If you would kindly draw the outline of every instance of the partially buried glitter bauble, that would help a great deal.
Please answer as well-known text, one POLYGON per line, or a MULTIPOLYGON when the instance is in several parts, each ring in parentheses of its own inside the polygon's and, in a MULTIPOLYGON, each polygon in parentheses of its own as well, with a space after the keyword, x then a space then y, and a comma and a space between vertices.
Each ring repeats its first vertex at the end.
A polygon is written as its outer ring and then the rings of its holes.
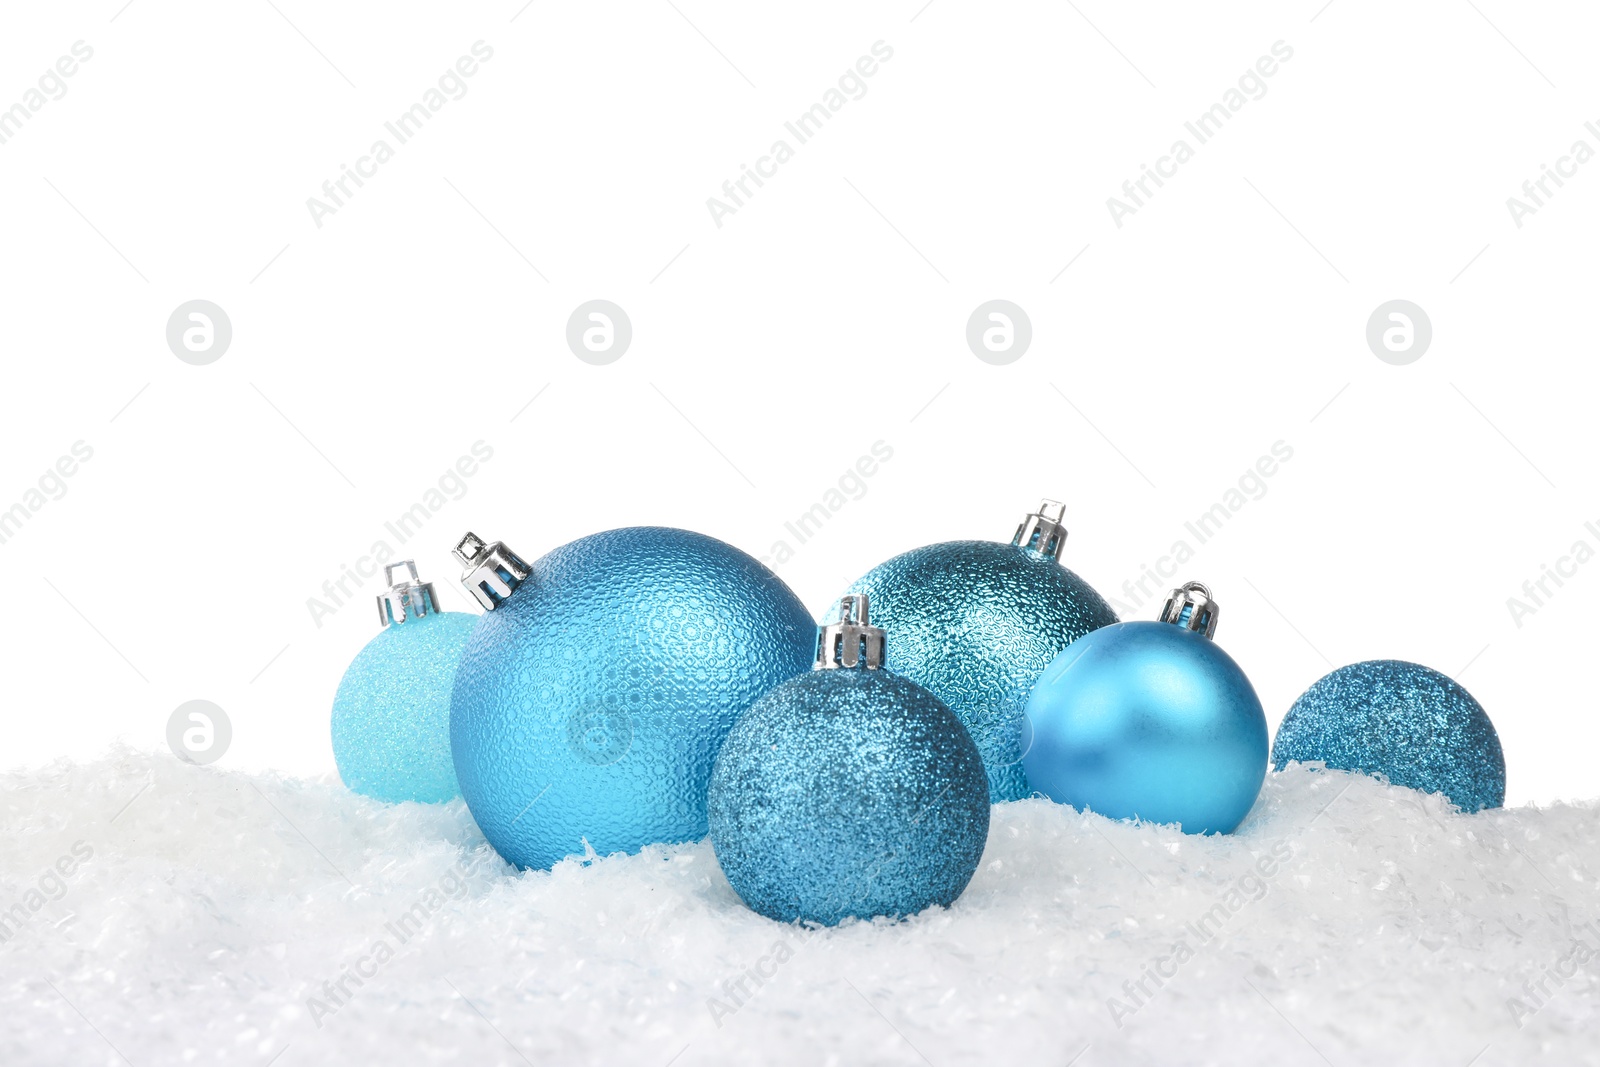
POLYGON ((1421 665, 1399 660, 1374 660, 1343 666, 1320 679, 1295 701, 1279 728, 1271 751, 1275 768, 1281 770, 1290 761, 1322 761, 1327 767, 1382 775, 1394 784, 1443 795, 1466 813, 1503 806, 1507 768, 1498 735, 1486 712, 1463 686, 1445 675, 1421 665))
POLYGON ((716 759, 708 799, 711 842, 728 881, 750 908, 772 919, 833 924, 849 917, 905 916, 956 900, 971 879, 985 847, 990 813, 987 782, 978 750, 953 712, 928 691, 880 666, 885 631, 869 624, 866 597, 852 596, 843 598, 840 621, 821 629, 815 668, 774 688, 740 718, 716 759))

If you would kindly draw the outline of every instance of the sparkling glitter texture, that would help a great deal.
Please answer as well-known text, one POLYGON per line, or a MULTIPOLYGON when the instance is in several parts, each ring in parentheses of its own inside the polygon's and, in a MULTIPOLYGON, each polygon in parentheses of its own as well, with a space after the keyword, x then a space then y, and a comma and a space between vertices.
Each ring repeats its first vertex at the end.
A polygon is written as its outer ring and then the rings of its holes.
POLYGON ((778 577, 752 557, 713 538, 682 530, 638 526, 596 534, 565 545, 532 564, 532 573, 500 606, 482 617, 464 653, 452 703, 451 736, 463 795, 484 834, 505 859, 521 867, 545 868, 588 845, 601 854, 699 838, 706 833, 706 789, 714 757, 738 715, 774 686, 809 667, 815 647, 815 626, 799 600, 778 577))
POLYGON ((1054 800, 1106 816, 1180 825, 1186 833, 1230 833, 1253 806, 1265 777, 1268 754, 1268 730, 1263 708, 1248 678, 1229 655, 1208 638, 1170 623, 1136 620, 1099 629, 1071 645, 1045 671, 1027 706, 1034 741, 1023 759, 1031 785, 1054 800))
POLYGON ((778 921, 808 921, 831 925, 848 917, 907 916, 933 905, 949 905, 963 892, 977 867, 986 842, 990 813, 987 782, 978 750, 957 717, 932 693, 888 671, 860 667, 816 671, 791 679, 765 696, 738 721, 716 761, 709 794, 710 837, 718 860, 732 887, 752 910, 778 921))
POLYGON ((431 613, 383 628, 359 653, 342 678, 334 700, 331 724, 333 750, 341 779, 353 791, 385 801, 443 802, 460 795, 448 738, 451 695, 460 655, 478 618, 466 613, 431 613))
POLYGON ((1315 682, 1290 708, 1274 740, 1272 755, 1275 768, 1281 771, 1289 761, 1323 761, 1328 767, 1383 775, 1394 784, 1443 795, 1466 813, 1503 806, 1505 787, 1505 761, 1496 730, 1484 710, 1466 690, 1449 677, 1422 665, 1396 660, 1374 660, 1341 667, 1315 682))
POLYGON ((886 667, 930 690, 950 707, 966 726, 984 759, 993 802, 1021 799, 1031 792, 1021 763, 1024 708, 1033 685, 1053 657, 1082 635, 1118 621, 1107 602, 1076 574, 1037 550, 993 542, 957 541, 917 548, 880 564, 849 588, 870 597, 874 622, 888 631, 886 667))

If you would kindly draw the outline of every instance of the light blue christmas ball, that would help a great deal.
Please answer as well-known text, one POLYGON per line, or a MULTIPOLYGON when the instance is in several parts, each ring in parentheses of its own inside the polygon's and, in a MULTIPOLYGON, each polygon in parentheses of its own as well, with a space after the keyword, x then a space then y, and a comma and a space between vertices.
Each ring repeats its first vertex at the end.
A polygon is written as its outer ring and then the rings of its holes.
POLYGON ((810 666, 815 628, 803 605, 783 581, 754 558, 714 538, 674 528, 634 527, 595 534, 564 545, 528 566, 499 545, 463 544, 457 555, 477 560, 475 574, 510 591, 486 595, 493 608, 480 619, 461 660, 452 702, 451 739, 463 795, 483 834, 504 858, 522 868, 546 868, 588 846, 600 854, 635 851, 650 843, 695 840, 707 833, 706 790, 715 754, 738 716, 768 690, 810 666))
POLYGON ((1293 704, 1278 730, 1271 753, 1275 768, 1281 770, 1290 761, 1321 761, 1331 768, 1382 775, 1392 783, 1431 793, 1441 793, 1466 813, 1504 805, 1506 770, 1502 748, 1492 721, 1471 694, 1451 678, 1424 666, 1399 660, 1375 660, 1340 667, 1317 681, 1293 704))
POLYGON ((1021 799, 1031 793, 1022 763, 1024 710, 1033 685, 1053 658, 1080 636, 1118 621, 1111 607, 1092 587, 1057 561, 1066 537, 1060 505, 1047 501, 1020 526, 1012 544, 981 541, 948 542, 911 550, 880 564, 850 587, 870 597, 874 619, 891 635, 885 666, 933 692, 956 713, 968 730, 984 759, 993 802, 1021 799))
MULTIPOLYGON (((431 600, 424 613, 390 622, 359 652, 345 673, 336 692, 331 719, 332 744, 340 778, 352 791, 390 802, 408 801, 443 802, 459 795, 449 736, 450 703, 457 667, 463 649, 478 620, 475 615, 432 611, 431 600)), ((416 597, 432 587, 413 582, 416 597)))
POLYGON ((1265 776, 1268 753, 1268 730, 1263 708, 1248 678, 1231 657, 1205 634, 1188 628, 1197 604, 1179 604, 1170 621, 1133 621, 1106 627, 1080 638, 1052 661, 1027 702, 1033 742, 1023 759, 1031 786, 1055 801, 1110 817, 1179 825, 1187 833, 1228 833, 1235 829, 1255 803, 1265 776))
POLYGON ((990 813, 987 780, 978 750, 955 714, 933 694, 887 669, 851 668, 814 670, 779 685, 740 718, 717 757, 709 789, 710 836, 717 858, 732 887, 751 909, 774 920, 834 924, 848 917, 908 916, 933 905, 949 905, 963 892, 977 867, 986 842, 990 813))

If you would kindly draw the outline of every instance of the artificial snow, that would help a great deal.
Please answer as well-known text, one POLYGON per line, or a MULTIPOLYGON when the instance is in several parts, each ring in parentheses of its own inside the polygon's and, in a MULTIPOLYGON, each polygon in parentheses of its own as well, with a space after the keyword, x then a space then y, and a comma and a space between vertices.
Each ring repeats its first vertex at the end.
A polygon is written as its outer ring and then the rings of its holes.
POLYGON ((707 843, 653 847, 638 855, 568 859, 550 872, 515 872, 489 849, 462 804, 385 806, 350 794, 339 785, 191 766, 168 756, 122 752, 102 761, 0 776, 0 1063, 321 1065, 732 1064, 1350 1064, 1600 1064, 1600 809, 1594 803, 1459 814, 1444 801, 1363 777, 1294 766, 1269 778, 1255 810, 1234 836, 1194 838, 1164 827, 1118 823, 1039 800, 997 806, 982 866, 957 904, 898 922, 858 922, 820 931, 776 924, 747 911, 729 888, 707 843))

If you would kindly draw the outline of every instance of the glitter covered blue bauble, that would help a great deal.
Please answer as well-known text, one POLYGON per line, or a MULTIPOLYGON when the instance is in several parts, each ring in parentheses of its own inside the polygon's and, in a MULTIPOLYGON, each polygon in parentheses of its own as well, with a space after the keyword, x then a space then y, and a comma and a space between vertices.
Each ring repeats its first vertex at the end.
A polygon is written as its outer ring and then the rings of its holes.
POLYGON ((473 614, 437 612, 433 602, 431 585, 419 582, 411 561, 390 565, 390 573, 403 566, 409 569, 410 580, 399 583, 378 598, 384 628, 361 650, 344 674, 334 700, 331 724, 333 750, 341 779, 350 790, 388 802, 408 801, 443 802, 459 795, 449 739, 449 718, 452 689, 460 655, 478 619, 473 614))
POLYGON ((1066 539, 1061 505, 1047 501, 1023 522, 1011 544, 980 541, 945 542, 906 552, 877 566, 850 588, 870 596, 874 617, 890 635, 885 666, 933 692, 960 717, 983 755, 993 802, 1021 799, 1031 792, 1022 765, 1024 709, 1033 685, 1053 658, 1080 636, 1118 621, 1112 609, 1094 589, 1056 559, 1066 539))
POLYGON ((1497 733, 1487 714, 1470 693, 1449 677, 1418 664, 1394 660, 1375 660, 1344 666, 1322 677, 1295 701, 1279 727, 1272 749, 1273 766, 1280 770, 1290 761, 1321 761, 1331 768, 1383 775, 1392 783, 1427 792, 1439 792, 1466 813, 1504 805, 1506 763, 1497 733))
MULTIPOLYGON (((711 842, 729 883, 751 909, 774 920, 834 924, 848 917, 908 916, 933 905, 950 905, 964 890, 981 860, 989 825, 988 783, 978 750, 955 714, 932 693, 885 669, 835 663, 835 669, 817 669, 793 678, 766 694, 737 722, 715 762, 708 798, 711 842)), ((838 647, 840 625, 824 629, 823 654, 835 658, 838 647)), ((870 629, 862 612, 851 645, 870 629)))
POLYGON ((589 846, 601 854, 700 838, 706 833, 706 788, 715 755, 738 715, 774 686, 809 667, 815 624, 786 584, 757 560, 714 538, 678 529, 637 527, 595 534, 560 547, 529 566, 497 542, 490 546, 469 535, 456 552, 469 566, 468 587, 488 606, 463 654, 452 703, 451 738, 463 796, 486 838, 511 864, 542 869, 589 846))
POLYGON ((1110 817, 1179 824, 1188 833, 1230 833, 1250 811, 1264 781, 1268 755, 1268 729, 1262 705, 1243 670, 1209 637, 1218 612, 1204 587, 1191 583, 1175 593, 1159 621, 1126 622, 1100 629, 1078 640, 1055 659, 1042 676, 1026 707, 1034 739, 1023 760, 1032 786, 1054 800, 1110 817))

